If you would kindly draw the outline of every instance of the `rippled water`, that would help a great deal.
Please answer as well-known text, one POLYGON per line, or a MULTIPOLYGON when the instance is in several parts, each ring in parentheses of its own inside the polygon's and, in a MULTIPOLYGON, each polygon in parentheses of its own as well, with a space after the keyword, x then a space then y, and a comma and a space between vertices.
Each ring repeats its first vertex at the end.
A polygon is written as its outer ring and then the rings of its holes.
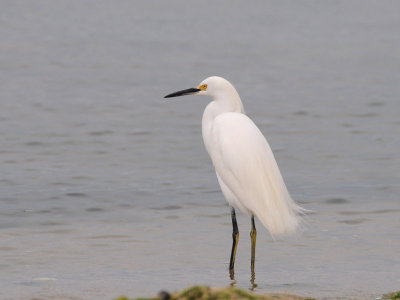
MULTIPOLYGON (((200 120, 207 98, 189 97, 166 101, 162 97, 171 92, 193 86, 209 75, 221 75, 232 81, 241 95, 246 111, 255 121, 269 140, 293 197, 304 207, 315 212, 307 216, 307 224, 299 235, 274 242, 259 222, 256 258, 256 292, 279 291, 317 297, 369 298, 400 288, 400 178, 399 174, 400 110, 400 4, 394 1, 273 2, 185 1, 3 1, 0 16, 0 163, 0 299, 111 299, 123 294, 131 296, 153 296, 161 289, 173 291, 194 284, 229 286, 228 264, 231 244, 231 227, 229 209, 219 190, 211 164, 202 144, 200 120)), ((238 220, 241 233, 236 261, 236 286, 250 289, 250 219, 239 213, 238 220)))

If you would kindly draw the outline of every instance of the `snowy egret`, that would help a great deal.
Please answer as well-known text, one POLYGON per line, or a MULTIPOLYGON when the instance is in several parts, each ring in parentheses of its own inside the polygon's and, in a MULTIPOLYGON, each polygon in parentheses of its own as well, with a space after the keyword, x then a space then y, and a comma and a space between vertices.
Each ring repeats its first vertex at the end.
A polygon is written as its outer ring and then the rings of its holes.
POLYGON ((294 232, 299 224, 299 214, 304 211, 292 199, 286 187, 271 149, 262 133, 250 118, 245 115, 242 103, 238 93, 232 84, 224 78, 213 76, 204 80, 197 87, 179 91, 165 96, 167 98, 193 94, 209 96, 213 98, 204 111, 202 121, 202 133, 205 146, 215 168, 217 178, 224 196, 231 207, 231 214, 233 229, 233 241, 229 267, 232 279, 239 234, 235 211, 235 207, 251 216, 251 268, 253 283, 254 285, 254 269, 256 237, 257 233, 254 221, 255 215, 273 236, 294 232))

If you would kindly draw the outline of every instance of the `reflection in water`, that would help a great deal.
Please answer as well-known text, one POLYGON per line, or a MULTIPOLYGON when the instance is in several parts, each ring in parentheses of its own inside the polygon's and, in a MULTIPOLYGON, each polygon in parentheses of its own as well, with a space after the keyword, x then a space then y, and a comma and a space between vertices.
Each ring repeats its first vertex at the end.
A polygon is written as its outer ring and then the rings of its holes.
MULTIPOLYGON (((251 285, 249 288, 249 290, 254 291, 254 290, 258 285, 255 281, 255 275, 254 264, 252 264, 251 267, 251 276, 250 281, 251 285)), ((229 270, 229 277, 231 281, 230 286, 235 287, 237 282, 235 279, 235 275, 234 268, 233 268, 229 270)))
POLYGON ((251 287, 249 288, 251 291, 255 291, 253 290, 258 286, 256 282, 255 281, 255 273, 254 268, 252 265, 251 273, 251 277, 250 281, 251 283, 251 287))
MULTIPOLYGON (((251 271, 251 276, 250 281, 251 285, 249 289, 249 290, 254 291, 254 290, 258 285, 255 281, 255 275, 254 266, 252 266, 251 271)), ((237 281, 235 279, 235 274, 234 269, 230 269, 229 272, 229 276, 231 281, 230 286, 234 287, 235 286, 236 286, 237 281)))
POLYGON ((234 267, 233 269, 229 269, 229 275, 231 282, 230 284, 231 286, 235 286, 236 284, 235 276, 234 271, 234 267))

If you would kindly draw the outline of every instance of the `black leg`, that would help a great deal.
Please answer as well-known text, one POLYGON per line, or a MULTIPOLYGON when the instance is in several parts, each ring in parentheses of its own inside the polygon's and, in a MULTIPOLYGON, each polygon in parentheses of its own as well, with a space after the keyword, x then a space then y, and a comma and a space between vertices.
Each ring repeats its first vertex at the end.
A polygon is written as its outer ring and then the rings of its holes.
POLYGON ((251 218, 252 228, 250 233, 251 241, 251 282, 253 285, 253 289, 255 286, 255 282, 254 284, 255 276, 254 266, 255 264, 255 255, 256 239, 257 233, 254 221, 254 216, 253 214, 251 218))
POLYGON ((239 232, 236 219, 235 209, 232 206, 231 210, 231 214, 233 230, 232 236, 233 240, 231 255, 229 268, 230 274, 231 279, 234 280, 234 266, 236 253, 239 236, 239 232))

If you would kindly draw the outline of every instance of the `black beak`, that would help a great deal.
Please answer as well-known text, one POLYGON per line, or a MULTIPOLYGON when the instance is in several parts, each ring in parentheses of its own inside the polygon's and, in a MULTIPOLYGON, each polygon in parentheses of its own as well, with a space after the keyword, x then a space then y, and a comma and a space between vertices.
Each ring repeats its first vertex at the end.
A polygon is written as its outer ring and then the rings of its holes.
POLYGON ((193 94, 198 92, 201 91, 200 89, 196 88, 191 88, 187 89, 175 92, 165 96, 164 98, 168 98, 181 96, 193 94))

